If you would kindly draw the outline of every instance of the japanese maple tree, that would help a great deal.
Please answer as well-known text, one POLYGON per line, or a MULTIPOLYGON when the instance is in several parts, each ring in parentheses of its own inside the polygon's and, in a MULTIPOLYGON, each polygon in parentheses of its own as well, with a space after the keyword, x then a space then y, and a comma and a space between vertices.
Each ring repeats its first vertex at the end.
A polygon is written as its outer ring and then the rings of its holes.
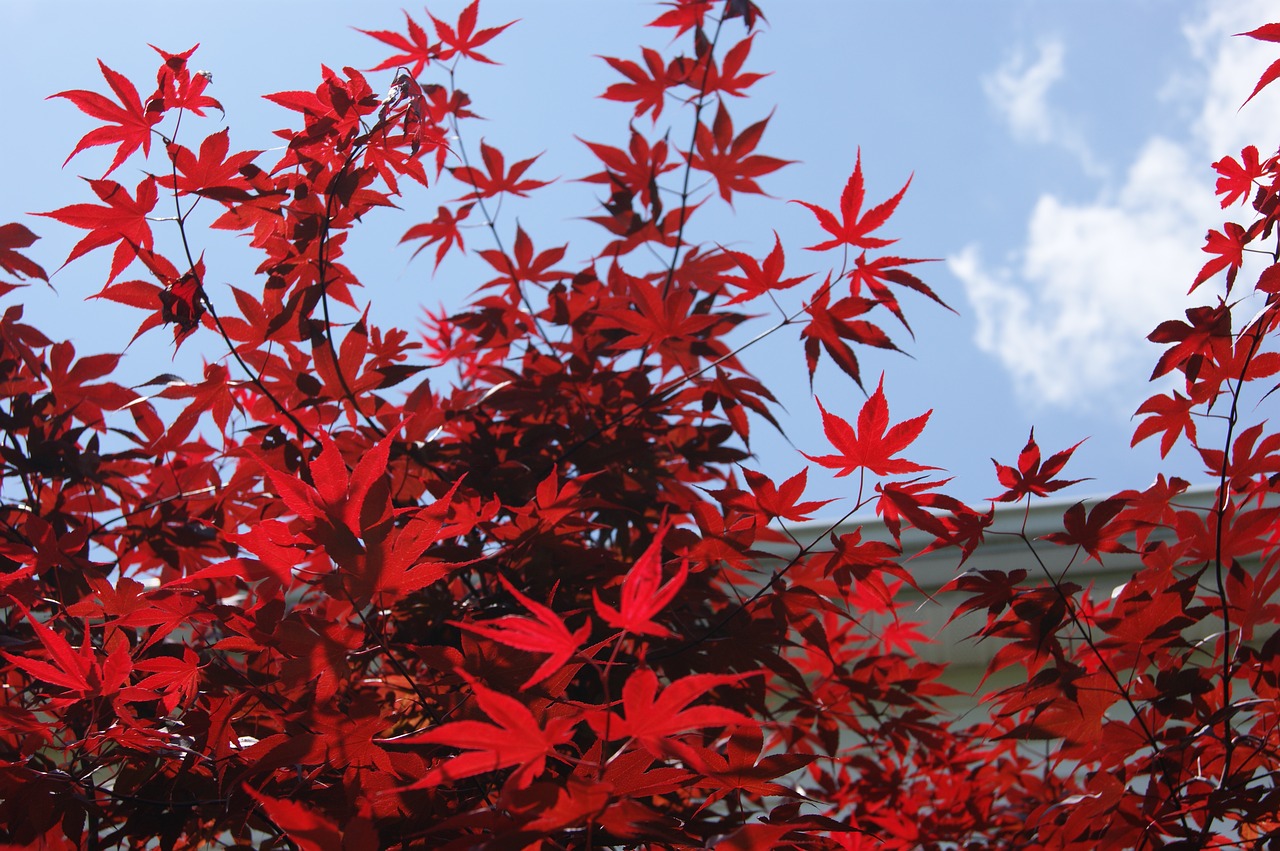
MULTIPOLYGON (((794 365, 861 387, 860 348, 896 349, 884 320, 907 324, 905 290, 943 304, 885 229, 908 191, 869 201, 860 150, 825 200, 797 200, 817 218, 809 252, 760 233, 764 253, 730 249, 698 213, 740 195, 785 191, 785 159, 761 151, 771 113, 751 106, 750 52, 767 19, 750 0, 672 0, 654 14, 655 42, 633 58, 605 57, 605 97, 631 113, 615 139, 585 140, 580 178, 598 189, 599 243, 570 253, 542 223, 520 225, 500 211, 507 196, 536 198, 552 179, 529 151, 504 151, 476 135, 466 69, 499 56, 511 22, 487 22, 477 0, 450 19, 406 14, 402 31, 364 31, 390 51, 370 70, 322 68, 315 90, 268 93, 290 120, 275 151, 235 150, 227 128, 210 128, 212 75, 191 70, 192 51, 159 54, 154 90, 99 64, 107 89, 57 93, 94 123, 69 154, 108 148, 108 171, 87 181, 92 199, 40 214, 82 232, 65 264, 110 255, 94 296, 138 309, 136 336, 162 333, 208 354, 199 382, 168 376, 132 389, 112 380, 120 356, 82 353, 25 322, 17 289, 47 279, 27 224, 1 225, 0 408, 0 844, 44 848, 990 848, 1280 847, 1279 435, 1263 416, 1280 370, 1279 160, 1251 146, 1214 164, 1223 205, 1242 212, 1206 237, 1206 266, 1186 283, 1207 301, 1153 330, 1161 389, 1141 405, 1134 440, 1193 446, 1205 466, 1065 511, 1059 532, 1026 543, 1025 566, 1004 572, 982 562, 997 501, 1027 507, 1076 483, 1072 447, 1045 454, 1032 436, 995 463, 992 500, 974 507, 949 493, 945 474, 912 454, 931 412, 890 415, 891 373, 860 404, 816 403, 831 447, 807 447, 814 467, 770 477, 750 452, 751 427, 776 426, 777 401, 739 358, 744 346, 802 340, 794 365), (455 312, 424 312, 420 329, 379 328, 368 316, 377 293, 343 257, 349 233, 385 222, 405 206, 401 241, 435 259, 472 251, 486 266, 471 303, 455 312), (920 660, 921 635, 903 610, 914 585, 906 529, 956 558, 955 592, 997 649, 989 671, 1018 670, 1012 686, 983 688, 984 712, 954 713, 945 666, 920 660), (1141 565, 1110 598, 1043 566, 1042 553, 1062 546, 1078 561, 1125 557, 1141 565), (257 259, 255 278, 215 288, 203 247, 211 228, 241 234, 257 259), (849 483, 847 501, 807 497, 809 474, 825 467, 849 483), (821 510, 844 515, 816 536, 796 530, 821 510), (1186 501, 1190 480, 1215 484, 1207 509, 1186 501), (116 182, 126 163, 145 176, 133 187, 116 182)), ((1278 23, 1246 35, 1280 41, 1278 23)))

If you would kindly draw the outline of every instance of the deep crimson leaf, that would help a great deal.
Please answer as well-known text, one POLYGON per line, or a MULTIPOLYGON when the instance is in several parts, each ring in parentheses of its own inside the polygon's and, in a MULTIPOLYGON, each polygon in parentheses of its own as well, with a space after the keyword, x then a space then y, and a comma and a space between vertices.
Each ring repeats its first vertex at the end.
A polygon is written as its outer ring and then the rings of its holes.
POLYGON ((914 442, 925 426, 933 410, 890 427, 889 412, 883 389, 883 374, 876 390, 868 399, 859 412, 856 431, 847 421, 826 411, 819 399, 818 405, 822 415, 825 434, 829 442, 839 451, 839 455, 812 456, 804 453, 807 458, 823 466, 837 470, 836 477, 846 476, 858 469, 865 469, 879 476, 922 471, 936 468, 918 464, 895 456, 914 442))
POLYGON ((1029 495, 1043 496, 1081 481, 1053 479, 1064 466, 1080 443, 1055 454, 1042 463, 1040 450, 1034 438, 1033 428, 1027 443, 1019 455, 1016 468, 1001 464, 993 459, 999 482, 1007 489, 993 500, 1000 502, 1016 502, 1029 495))
POLYGON ((663 109, 667 90, 682 81, 681 77, 673 72, 658 52, 649 48, 643 48, 642 53, 647 68, 642 69, 637 63, 610 57, 602 57, 610 66, 631 81, 626 83, 614 83, 600 96, 606 99, 624 102, 636 101, 634 113, 636 118, 647 112, 652 112, 652 119, 655 124, 663 109))
POLYGON ((342 833, 334 822, 322 814, 296 801, 273 798, 259 792, 246 784, 245 791, 260 804, 267 815, 302 851, 343 851, 342 833))
POLYGON ((765 194, 754 179, 789 165, 791 161, 752 153, 757 146, 770 119, 766 118, 752 125, 735 136, 732 121, 721 100, 711 129, 700 123, 696 129, 694 150, 688 154, 691 167, 708 172, 715 178, 722 198, 732 204, 732 193, 765 194))
POLYGON ((450 208, 443 206, 438 207, 438 213, 434 220, 416 225, 408 229, 400 239, 401 243, 419 238, 424 241, 415 249, 413 257, 433 243, 437 243, 435 268, 437 269, 446 254, 456 244, 459 250, 464 250, 465 246, 458 223, 467 218, 474 204, 465 204, 458 208, 456 215, 450 208))
POLYGON ((21 278, 26 277, 38 278, 47 282, 48 278, 43 268, 16 250, 29 247, 39 238, 23 225, 16 223, 0 224, 0 269, 21 278))

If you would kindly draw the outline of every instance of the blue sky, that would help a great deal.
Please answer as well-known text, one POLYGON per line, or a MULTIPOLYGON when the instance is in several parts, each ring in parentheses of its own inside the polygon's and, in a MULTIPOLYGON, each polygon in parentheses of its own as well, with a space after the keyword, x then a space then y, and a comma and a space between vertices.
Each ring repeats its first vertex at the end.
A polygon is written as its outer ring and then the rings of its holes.
MULTIPOLYGON (((776 110, 760 150, 798 163, 761 181, 774 198, 708 204, 691 236, 741 250, 767 252, 776 228, 787 250, 788 274, 823 273, 832 259, 801 250, 821 236, 809 212, 783 198, 834 206, 860 148, 872 200, 887 198, 914 174, 906 199, 886 230, 905 256, 940 258, 919 272, 961 315, 909 297, 905 305, 917 339, 884 325, 912 357, 867 351, 862 368, 872 386, 882 369, 894 419, 935 411, 912 459, 948 469, 958 495, 975 499, 999 493, 989 458, 1012 461, 1033 425, 1046 453, 1088 437, 1066 474, 1095 479, 1070 491, 1078 496, 1145 485, 1162 469, 1197 480, 1194 458, 1161 464, 1154 440, 1130 451, 1131 413, 1151 390, 1145 382, 1158 351, 1143 338, 1161 320, 1181 313, 1188 285, 1203 261, 1201 239, 1226 216, 1213 199, 1211 162, 1252 142, 1265 149, 1280 129, 1280 110, 1268 93, 1236 112, 1274 50, 1230 35, 1268 21, 1265 2, 1172 0, 862 3, 760 2, 769 21, 752 52, 752 69, 774 73, 729 107, 739 128, 776 110)), ((43 237, 34 254, 50 271, 58 266, 79 234, 51 220, 23 216, 91 199, 79 176, 100 177, 110 155, 82 154, 63 169, 61 162, 90 124, 69 102, 44 97, 73 88, 105 90, 95 56, 147 89, 157 62, 148 42, 175 52, 201 42, 194 63, 214 74, 212 93, 226 105, 233 149, 271 147, 289 116, 257 95, 317 85, 319 64, 368 68, 385 56, 379 44, 351 29, 400 29, 399 5, 326 1, 59 3, 56 14, 38 0, 6 0, 0 7, 0 103, 8 128, 0 148, 9 164, 0 221, 21 220, 43 237)), ((504 203, 500 228, 510 235, 518 219, 540 248, 571 242, 566 264, 585 261, 600 243, 599 228, 580 219, 591 213, 597 187, 568 180, 596 170, 575 136, 618 146, 626 140, 630 108, 594 98, 616 77, 596 55, 637 56, 639 43, 664 47, 665 33, 642 28, 658 7, 630 0, 481 0, 481 26, 522 19, 489 46, 502 67, 466 67, 459 80, 488 121, 468 129, 472 148, 481 135, 517 159, 545 152, 530 176, 564 179, 530 203, 504 203)), ((414 262, 396 240, 410 225, 431 218, 441 198, 427 190, 375 219, 349 248, 348 261, 366 282, 376 321, 416 327, 419 305, 457 304, 485 277, 473 259, 448 260, 433 277, 427 253, 414 262)), ((101 287, 109 255, 100 251, 55 275, 56 294, 37 286, 23 292, 30 318, 51 336, 72 338, 82 353, 123 350, 141 316, 83 299, 101 287)), ((827 453, 794 329, 785 329, 746 357, 789 411, 783 422, 791 442, 812 454, 827 453)), ((163 371, 198 379, 201 359, 223 355, 211 334, 188 341, 175 359, 163 330, 128 349, 124 380, 139 383, 163 371)), ((251 286, 253 259, 223 234, 202 235, 216 300, 219 282, 251 286)), ((805 463, 793 447, 759 423, 753 441, 759 468, 785 477, 805 463)), ((863 397, 826 363, 815 386, 828 410, 852 418, 863 397)), ((855 485, 814 472, 815 495, 848 496, 855 485)), ((687 116, 670 109, 673 141, 688 137, 687 116)), ((431 3, 437 17, 454 20, 463 3, 431 3)), ((484 230, 467 232, 468 248, 489 248, 484 230)), ((141 176, 131 164, 112 176, 129 186, 141 176)), ((372 77, 376 89, 390 82, 387 72, 372 77)), ((200 132, 221 129, 216 115, 200 132)))

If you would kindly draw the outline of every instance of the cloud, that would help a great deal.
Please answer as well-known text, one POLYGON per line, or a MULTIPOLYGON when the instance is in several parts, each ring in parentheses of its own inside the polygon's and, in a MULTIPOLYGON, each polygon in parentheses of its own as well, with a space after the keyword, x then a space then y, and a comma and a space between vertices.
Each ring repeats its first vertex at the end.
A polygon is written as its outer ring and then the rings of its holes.
MULTIPOLYGON (((1104 185, 1091 203, 1070 203, 1048 193, 1039 197, 1030 214, 1024 247, 993 267, 974 244, 948 259, 950 270, 963 282, 977 321, 975 344, 1001 361, 1024 397, 1047 405, 1113 407, 1127 415, 1141 397, 1132 377, 1144 375, 1154 361, 1154 350, 1144 338, 1156 324, 1209 297, 1205 292, 1186 297, 1186 289, 1207 257, 1200 250, 1206 230, 1233 216, 1216 202, 1209 163, 1250 143, 1280 139, 1280 121, 1274 101, 1237 109, 1275 52, 1269 46, 1229 36, 1270 19, 1266 3, 1225 0, 1204 5, 1201 14, 1183 28, 1197 72, 1192 86, 1181 85, 1179 97, 1191 97, 1195 118, 1182 138, 1150 137, 1127 169, 1119 189, 1104 185)), ((1042 93, 1061 75, 1061 55, 1049 46, 1020 76, 1006 66, 991 77, 990 88, 1004 93, 1002 109, 1016 135, 1021 122, 1049 116, 1042 93)))
POLYGON ((1086 173, 1097 176, 1103 172, 1078 129, 1062 114, 1049 106, 1048 95, 1053 85, 1064 76, 1065 47, 1060 40, 1050 39, 1038 43, 1036 59, 1030 60, 1023 50, 1015 51, 1001 67, 983 79, 983 90, 988 100, 1009 126, 1018 141, 1057 145, 1074 156, 1086 173))

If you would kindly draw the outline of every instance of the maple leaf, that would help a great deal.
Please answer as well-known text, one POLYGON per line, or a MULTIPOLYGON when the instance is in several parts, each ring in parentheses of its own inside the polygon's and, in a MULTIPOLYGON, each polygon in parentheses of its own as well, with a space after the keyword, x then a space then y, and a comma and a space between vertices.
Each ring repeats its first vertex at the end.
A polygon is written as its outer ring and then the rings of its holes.
POLYGON ((748 127, 735 137, 731 118, 721 100, 711 130, 700 121, 695 131, 695 147, 687 156, 691 166, 709 173, 715 178, 722 198, 731 204, 733 191, 748 194, 765 194, 754 178, 773 172, 793 162, 768 156, 753 154, 770 119, 766 118, 748 127))
POLYGON ((1223 231, 1210 230, 1206 238, 1206 243, 1202 250, 1216 256, 1204 264, 1191 285, 1191 291, 1223 269, 1227 270, 1226 281, 1227 285, 1226 290, 1230 292, 1243 261, 1243 253, 1246 247, 1261 231, 1263 221, 1257 221, 1248 230, 1233 222, 1224 223, 1223 231))
POLYGON ((852 294, 858 296, 864 285, 879 303, 889 309, 910 333, 911 329, 896 297, 886 284, 890 283, 908 288, 928 297, 936 303, 954 312, 931 288, 916 276, 900 268, 905 265, 935 261, 931 259, 915 259, 892 256, 882 256, 868 262, 864 250, 855 260, 855 268, 848 273, 852 294))
POLYGON ((80 653, 76 652, 65 639, 36 618, 22 604, 14 602, 31 626, 37 638, 54 664, 5 652, 1 654, 12 663, 40 681, 66 689, 73 694, 81 697, 91 695, 95 690, 91 680, 95 668, 93 649, 86 633, 80 653))
POLYGON ((545 661, 521 687, 522 691, 536 684, 564 666, 590 636, 591 624, 587 623, 571 634, 563 621, 553 610, 525 596, 504 577, 500 577, 503 587, 536 617, 531 618, 514 615, 505 616, 492 621, 481 623, 450 622, 456 626, 517 649, 550 654, 545 661))
POLYGON ((1215 194, 1223 196, 1220 206, 1224 209, 1242 198, 1246 199, 1252 190, 1254 181, 1262 177, 1265 170, 1259 159, 1259 152, 1255 146, 1250 145, 1241 150, 1241 162, 1228 155, 1212 165, 1220 176, 1215 185, 1215 194))
MULTIPOLYGON (((1235 34, 1237 37, 1244 36, 1267 42, 1280 43, 1280 23, 1269 23, 1248 32, 1235 34)), ((1253 90, 1243 103, 1242 107, 1246 104, 1264 88, 1280 77, 1280 60, 1276 60, 1264 70, 1253 90)))
POLYGON ((466 204, 459 207, 456 214, 449 207, 439 206, 436 219, 416 225, 407 230, 400 240, 401 243, 414 239, 424 240, 415 250, 412 256, 416 256, 430 245, 437 242, 435 267, 437 270, 443 258, 455 243, 460 250, 466 249, 458 224, 468 216, 474 204, 466 204))
POLYGON ((673 38, 678 38, 690 29, 703 27, 705 17, 712 7, 712 0, 666 0, 658 5, 673 7, 646 25, 652 27, 666 27, 678 29, 673 38))
POLYGON ((1131 442, 1131 447, 1155 434, 1163 432, 1160 448, 1161 458, 1166 457, 1178 438, 1184 433, 1193 445, 1196 441, 1196 424, 1192 414, 1196 403, 1173 390, 1170 395, 1157 395, 1149 398, 1136 410, 1135 415, 1146 414, 1147 418, 1142 421, 1135 430, 1131 442))
POLYGON ((67 206, 51 212, 36 214, 49 217, 68 225, 90 231, 72 249, 63 266, 94 249, 117 242, 107 283, 111 283, 138 254, 140 249, 150 250, 152 246, 152 235, 147 217, 156 204, 158 197, 155 178, 147 177, 137 185, 135 196, 131 197, 125 188, 111 180, 88 180, 90 187, 107 206, 80 203, 67 206))
POLYGON ((1086 512, 1084 503, 1076 503, 1063 514, 1064 531, 1045 534, 1044 539, 1060 545, 1072 545, 1082 547, 1091 559, 1101 562, 1101 552, 1115 553, 1132 552, 1130 548, 1119 542, 1118 538, 1128 529, 1128 525, 1114 522, 1128 503, 1128 499, 1113 497, 1098 503, 1086 512))
POLYGON ((631 82, 611 84, 600 97, 621 102, 635 101, 634 116, 638 117, 647 112, 652 112, 652 120, 655 124, 663 109, 667 89, 681 82, 682 77, 673 73, 673 68, 667 64, 656 50, 645 47, 642 52, 648 73, 635 62, 609 57, 600 57, 631 82))
POLYGON ((16 250, 29 247, 39 238, 22 224, 15 223, 0 225, 0 269, 21 278, 26 277, 38 278, 47 281, 48 277, 43 268, 16 250))
POLYGON ((755 25, 756 19, 765 20, 764 16, 756 4, 750 0, 727 0, 724 18, 726 20, 736 17, 742 17, 746 28, 749 32, 755 25))
POLYGON ((580 179, 585 182, 610 184, 617 189, 627 190, 632 196, 638 196, 645 207, 653 207, 655 216, 661 212, 661 202, 656 181, 659 176, 676 168, 676 163, 669 161, 668 143, 663 138, 651 146, 645 137, 632 128, 628 151, 582 140, 605 166, 606 170, 580 179))
POLYGON ((446 46, 439 51, 439 59, 444 62, 458 55, 489 64, 497 64, 474 49, 487 43, 517 21, 511 21, 500 26, 475 31, 477 19, 479 0, 473 0, 460 14, 456 29, 431 16, 437 35, 446 46))
POLYGON ((723 321, 723 317, 708 313, 695 311, 693 290, 682 289, 664 297, 662 284, 631 277, 632 304, 626 307, 602 311, 602 324, 611 327, 620 327, 631 333, 614 343, 615 349, 624 350, 645 347, 657 348, 663 354, 663 370, 668 369, 673 361, 689 368, 695 359, 689 351, 688 342, 699 337, 710 328, 723 321))
POLYGON ((837 219, 830 211, 809 202, 793 200, 809 209, 817 218, 819 223, 833 238, 807 248, 813 251, 822 251, 842 245, 847 245, 859 248, 879 248, 891 244, 897 240, 874 237, 868 235, 883 225, 896 209, 911 182, 910 177, 896 195, 862 214, 861 210, 865 197, 864 179, 861 167, 859 147, 854 171, 848 181, 841 197, 840 207, 841 221, 837 219))
POLYGON ((252 788, 246 782, 242 788, 260 805, 267 815, 301 851, 343 851, 343 834, 336 823, 323 814, 296 801, 270 797, 252 788))
POLYGON ((1053 478, 1063 467, 1080 443, 1057 453, 1042 463, 1040 449, 1034 438, 1034 429, 1032 429, 1027 443, 1019 455, 1016 469, 992 460, 996 468, 998 481, 1008 489, 993 500, 999 502, 1016 502, 1029 495, 1044 496, 1083 480, 1062 480, 1053 478))
POLYGON ((800 332, 804 342, 811 387, 822 347, 844 372, 862 387, 859 363, 847 340, 866 345, 893 350, 897 348, 879 326, 867 321, 854 318, 870 311, 877 303, 864 298, 850 297, 841 299, 833 306, 829 305, 830 289, 826 283, 805 310, 809 320, 800 332))
POLYGON ((698 786, 713 789, 701 806, 707 807, 731 792, 745 792, 751 795, 791 797, 804 797, 801 793, 773 781, 799 770, 818 758, 818 754, 785 753, 763 755, 763 730, 753 725, 736 730, 725 745, 725 757, 711 750, 700 753, 703 764, 696 766, 708 779, 699 782, 698 786))
POLYGON ((206 297, 202 286, 205 270, 202 256, 191 270, 178 277, 176 270, 166 259, 149 251, 140 250, 138 256, 157 278, 167 285, 157 295, 160 306, 160 320, 167 324, 172 323, 175 342, 180 344, 183 339, 198 327, 205 311, 206 297))
POLYGON ((841 453, 837 455, 813 456, 803 453, 809 459, 825 467, 837 470, 836 477, 846 476, 858 469, 866 469, 879 476, 922 471, 936 468, 893 457, 915 441, 925 426, 933 410, 889 427, 889 411, 883 389, 883 374, 876 390, 863 405, 858 416, 856 431, 847 421, 828 412, 818 400, 827 439, 841 453))
POLYGON ((424 29, 414 21, 407 11, 402 10, 406 21, 408 37, 392 31, 376 31, 357 29, 357 31, 374 38, 402 52, 386 59, 377 65, 366 70, 371 72, 406 66, 410 77, 415 78, 421 75, 425 67, 439 56, 439 45, 432 46, 424 29))
POLYGON ((496 249, 488 249, 477 253, 502 275, 489 282, 485 286, 556 281, 569 276, 565 271, 550 268, 564 257, 568 245, 550 248, 535 255, 533 243, 522 227, 518 226, 511 256, 496 249))
POLYGON ((665 526, 658 531, 654 540, 628 571, 623 580, 619 609, 615 609, 601 601, 598 592, 592 591, 596 613, 610 625, 634 634, 668 637, 673 635, 672 631, 651 620, 672 600, 683 585, 688 575, 688 560, 683 558, 675 576, 662 583, 662 542, 667 530, 665 526))
POLYGON ((228 157, 229 145, 229 131, 226 128, 205 138, 201 144, 199 154, 194 154, 187 148, 175 143, 167 146, 178 175, 166 174, 157 176, 157 182, 164 188, 175 189, 181 194, 194 194, 222 201, 241 201, 249 198, 249 184, 244 173, 261 151, 243 151, 228 157))
POLYGON ((126 77, 111 69, 99 60, 98 64, 104 77, 121 103, 117 104, 101 94, 83 90, 64 91, 50 96, 68 99, 83 112, 109 124, 94 129, 82 137, 64 162, 64 166, 76 155, 82 151, 95 146, 117 145, 116 153, 103 178, 116 169, 131 154, 140 148, 149 155, 152 127, 161 120, 161 112, 144 109, 136 88, 126 77))
POLYGON ((462 753, 442 761, 406 789, 432 788, 443 783, 517 766, 508 782, 518 789, 525 789, 545 770, 547 758, 556 756, 556 748, 569 742, 578 721, 572 717, 560 715, 548 717, 544 728, 526 705, 509 696, 492 690, 463 673, 469 683, 479 708, 492 722, 465 720, 445 723, 424 732, 378 743, 399 745, 434 744, 459 749, 462 753))
POLYGON ((205 70, 192 75, 188 68, 188 61, 199 45, 197 44, 186 51, 176 54, 171 54, 153 45, 149 45, 161 56, 164 61, 157 73, 157 90, 147 105, 148 111, 167 111, 173 109, 183 109, 204 117, 206 107, 212 107, 226 114, 221 105, 215 98, 204 93, 213 76, 205 70))
POLYGON ((128 681, 133 666, 128 644, 116 644, 112 650, 100 654, 91 641, 87 627, 82 625, 83 639, 79 651, 74 650, 66 639, 32 615, 27 608, 15 600, 13 604, 23 613, 52 663, 5 652, 0 653, 11 663, 39 681, 65 689, 67 693, 48 699, 53 707, 70 705, 87 698, 117 694, 128 681))
POLYGON ((550 181, 520 180, 524 173, 541 155, 514 163, 508 172, 505 166, 505 158, 499 150, 488 145, 482 140, 480 144, 481 154, 488 172, 469 166, 459 166, 450 169, 451 174, 457 179, 471 187, 471 191, 454 200, 480 199, 506 193, 527 197, 528 191, 547 185, 550 181))
POLYGON ((807 483, 807 467, 776 487, 772 480, 760 473, 743 467, 742 471, 755 496, 759 509, 772 518, 776 517, 797 522, 805 522, 810 519, 808 515, 834 500, 799 502, 804 493, 807 483))
POLYGON ((1161 323, 1147 337, 1154 343, 1173 343, 1159 358, 1151 376, 1154 379, 1176 368, 1182 369, 1189 379, 1193 379, 1207 353, 1217 348, 1228 348, 1231 344, 1231 314, 1228 305, 1220 304, 1216 307, 1200 306, 1187 309, 1185 313, 1188 321, 1170 320, 1161 323))
POLYGON ((746 97, 744 90, 768 75, 760 73, 742 73, 741 69, 750 51, 754 34, 741 41, 727 52, 718 66, 713 57, 679 58, 676 66, 684 84, 705 95, 717 91, 737 97, 746 97))
POLYGON ((321 453, 308 465, 314 485, 310 485, 289 473, 278 469, 261 456, 259 461, 283 503, 299 518, 315 523, 305 534, 335 551, 356 545, 354 540, 371 528, 381 524, 392 508, 383 481, 394 432, 390 433, 363 456, 350 474, 340 450, 328 433, 323 430, 320 435, 321 453))
POLYGON ((723 249, 738 265, 745 275, 741 277, 733 276, 720 276, 719 281, 741 287, 743 291, 726 302, 726 306, 752 299, 767 292, 786 289, 798 285, 813 275, 806 275, 782 279, 784 269, 785 257, 778 234, 774 231, 775 245, 762 264, 746 253, 723 249))
POLYGON ((588 720, 601 736, 607 728, 610 739, 633 739, 652 755, 659 758, 671 755, 686 755, 689 750, 673 746, 672 737, 708 727, 755 726, 752 722, 739 712, 717 705, 690 705, 716 687, 739 682, 748 675, 695 674, 673 681, 659 692, 659 680, 652 670, 646 667, 635 670, 623 685, 622 700, 624 713, 621 718, 611 713, 609 718, 594 717, 588 720))
POLYGON ((140 700, 154 700, 157 694, 161 694, 161 703, 168 712, 172 712, 179 706, 186 706, 199 691, 201 680, 199 657, 188 648, 183 646, 181 657, 161 656, 140 660, 133 665, 134 670, 151 673, 137 682, 133 688, 140 692, 140 700))

